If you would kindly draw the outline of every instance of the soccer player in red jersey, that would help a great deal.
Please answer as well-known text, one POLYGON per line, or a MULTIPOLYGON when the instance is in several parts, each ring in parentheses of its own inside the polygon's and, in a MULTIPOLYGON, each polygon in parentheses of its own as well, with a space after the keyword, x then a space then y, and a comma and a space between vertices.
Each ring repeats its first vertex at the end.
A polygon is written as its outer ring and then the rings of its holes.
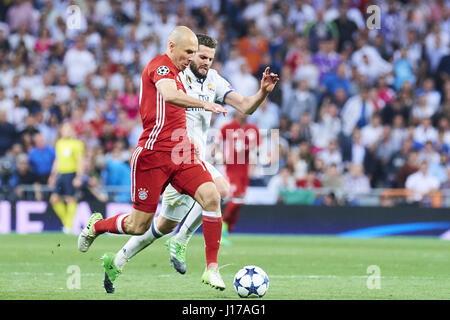
POLYGON ((223 140, 225 167, 226 175, 230 184, 231 198, 224 210, 223 215, 223 225, 222 240, 223 244, 227 245, 232 244, 228 238, 228 233, 232 231, 237 222, 239 215, 239 210, 242 205, 250 179, 249 175, 250 153, 257 151, 260 141, 259 131, 256 125, 247 122, 247 114, 236 112, 234 120, 221 128, 221 135, 223 140))
MULTIPOLYGON (((180 26, 174 29, 169 36, 167 49, 165 54, 157 56, 149 62, 142 73, 140 97, 140 113, 144 129, 137 146, 130 160, 131 170, 131 197, 133 209, 131 214, 121 214, 104 219, 100 213, 94 213, 78 237, 78 249, 85 253, 97 236, 106 232, 119 234, 142 235, 151 227, 154 234, 159 232, 152 222, 161 194, 169 183, 181 193, 189 194, 203 207, 203 232, 205 241, 206 269, 202 279, 209 279, 205 283, 222 290, 226 287, 219 273, 217 260, 220 243, 222 224, 220 204, 220 196, 211 177, 204 164, 195 154, 193 145, 187 136, 185 107, 201 108, 217 113, 226 113, 226 109, 218 104, 201 100, 188 96, 178 74, 189 65, 198 49, 198 41, 196 35, 188 27, 180 26)), ((113 270, 105 274, 105 288, 108 293, 114 292, 113 282, 121 270, 113 270)), ((112 260, 103 258, 105 270, 115 268, 112 260)))

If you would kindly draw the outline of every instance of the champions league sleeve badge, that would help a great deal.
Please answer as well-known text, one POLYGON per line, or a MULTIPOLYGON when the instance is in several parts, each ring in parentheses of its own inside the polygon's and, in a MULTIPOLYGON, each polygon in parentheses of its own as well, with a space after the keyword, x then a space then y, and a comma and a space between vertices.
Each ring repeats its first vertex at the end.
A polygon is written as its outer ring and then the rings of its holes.
POLYGON ((157 73, 157 74, 163 76, 168 74, 170 70, 169 69, 167 66, 160 66, 159 68, 158 66, 157 73))

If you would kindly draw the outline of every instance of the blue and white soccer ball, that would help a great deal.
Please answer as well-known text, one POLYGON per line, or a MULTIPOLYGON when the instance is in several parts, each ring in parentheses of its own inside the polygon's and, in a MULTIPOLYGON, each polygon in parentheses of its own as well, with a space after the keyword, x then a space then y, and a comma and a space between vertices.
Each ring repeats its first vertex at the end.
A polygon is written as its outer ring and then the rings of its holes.
POLYGON ((269 280, 267 274, 259 267, 252 265, 244 267, 237 272, 234 278, 234 287, 238 295, 242 298, 253 297, 257 297, 261 298, 265 295, 268 289, 269 285, 269 280))

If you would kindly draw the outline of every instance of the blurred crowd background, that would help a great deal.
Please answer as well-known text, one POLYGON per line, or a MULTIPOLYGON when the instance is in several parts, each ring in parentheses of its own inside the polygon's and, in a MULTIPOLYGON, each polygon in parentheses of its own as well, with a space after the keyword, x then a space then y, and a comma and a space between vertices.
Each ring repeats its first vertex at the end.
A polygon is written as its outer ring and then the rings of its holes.
MULTIPOLYGON (((99 200, 129 201, 130 170, 129 159, 142 130, 139 113, 139 86, 142 69, 154 56, 165 51, 167 35, 176 25, 186 25, 198 33, 206 33, 219 41, 214 66, 242 95, 250 95, 258 91, 260 76, 267 65, 282 78, 266 102, 248 119, 262 131, 263 143, 268 143, 271 129, 278 129, 280 138, 276 155, 270 147, 260 158, 269 162, 253 165, 251 185, 265 187, 282 202, 300 190, 323 190, 314 194, 311 203, 324 205, 357 204, 361 196, 377 189, 411 189, 411 201, 420 202, 425 194, 450 187, 449 147, 450 143, 450 1, 438 0, 430 1, 300 0, 283 1, 265 0, 119 1, 115 0, 49 1, 42 0, 1 1, 0 15, 0 196, 5 199, 46 199, 45 190, 55 156, 54 149, 62 123, 70 122, 76 137, 85 143, 85 172, 80 200, 94 197, 99 200), (366 24, 368 6, 373 4, 380 8, 380 29, 369 29, 366 24), (80 19, 73 29, 68 21, 74 15, 66 9, 71 5, 78 5, 80 19), (268 175, 263 169, 277 159, 277 170, 268 175), (119 187, 120 191, 104 195, 105 187, 119 187), (31 190, 21 185, 34 186, 31 190)), ((212 128, 219 128, 234 117, 231 107, 228 117, 213 117, 212 128)), ((296 193, 297 200, 306 194, 296 193)))

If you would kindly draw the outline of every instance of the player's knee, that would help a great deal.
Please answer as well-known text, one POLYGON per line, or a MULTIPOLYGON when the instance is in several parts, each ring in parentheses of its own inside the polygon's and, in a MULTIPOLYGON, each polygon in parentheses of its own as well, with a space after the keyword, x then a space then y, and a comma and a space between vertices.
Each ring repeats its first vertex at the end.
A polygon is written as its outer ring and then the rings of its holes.
POLYGON ((59 201, 60 199, 58 195, 57 194, 53 194, 51 195, 49 200, 52 205, 59 201))
POLYGON ((217 181, 216 184, 217 192, 218 190, 221 199, 225 199, 229 194, 230 190, 230 186, 228 182, 225 180, 221 181, 217 181))
POLYGON ((217 211, 219 208, 220 210, 220 196, 216 189, 207 195, 205 199, 203 209, 207 211, 217 211))

